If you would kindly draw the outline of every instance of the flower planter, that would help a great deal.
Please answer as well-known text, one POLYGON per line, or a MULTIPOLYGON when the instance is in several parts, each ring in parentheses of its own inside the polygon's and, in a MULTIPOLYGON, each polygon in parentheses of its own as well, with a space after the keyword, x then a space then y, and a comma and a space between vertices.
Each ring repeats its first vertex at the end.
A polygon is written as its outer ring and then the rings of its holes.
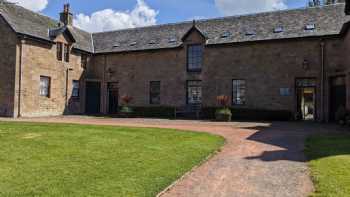
POLYGON ((225 122, 230 122, 232 119, 232 115, 228 114, 224 114, 218 113, 216 115, 216 121, 225 122))

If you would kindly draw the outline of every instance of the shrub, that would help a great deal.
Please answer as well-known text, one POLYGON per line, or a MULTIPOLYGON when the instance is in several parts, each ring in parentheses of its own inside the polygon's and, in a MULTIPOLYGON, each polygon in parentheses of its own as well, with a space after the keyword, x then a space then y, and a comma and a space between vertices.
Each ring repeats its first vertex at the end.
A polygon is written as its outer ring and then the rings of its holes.
POLYGON ((343 121, 345 121, 347 114, 347 112, 344 106, 340 106, 336 112, 335 116, 335 120, 338 122, 343 121))
POLYGON ((215 113, 216 120, 219 121, 231 121, 232 119, 232 113, 230 108, 228 107, 229 103, 230 100, 228 96, 222 95, 220 96, 218 96, 217 99, 218 104, 222 107, 218 109, 217 109, 215 113))

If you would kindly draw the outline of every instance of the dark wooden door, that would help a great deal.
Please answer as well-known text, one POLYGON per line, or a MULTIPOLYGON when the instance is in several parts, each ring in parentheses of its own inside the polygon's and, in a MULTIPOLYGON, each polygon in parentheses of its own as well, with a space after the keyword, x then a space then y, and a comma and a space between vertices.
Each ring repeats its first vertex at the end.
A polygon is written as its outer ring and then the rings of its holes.
POLYGON ((86 85, 86 113, 89 114, 99 114, 100 112, 100 104, 101 94, 100 89, 101 91, 100 83, 98 82, 87 82, 86 85))
POLYGON ((109 114, 117 114, 118 112, 118 102, 119 98, 118 83, 109 83, 108 86, 108 92, 109 98, 108 102, 109 108, 109 114))
POLYGON ((332 79, 331 80, 330 100, 330 119, 331 121, 335 121, 336 114, 338 110, 342 107, 345 108, 346 106, 346 92, 345 77, 337 77, 332 79))

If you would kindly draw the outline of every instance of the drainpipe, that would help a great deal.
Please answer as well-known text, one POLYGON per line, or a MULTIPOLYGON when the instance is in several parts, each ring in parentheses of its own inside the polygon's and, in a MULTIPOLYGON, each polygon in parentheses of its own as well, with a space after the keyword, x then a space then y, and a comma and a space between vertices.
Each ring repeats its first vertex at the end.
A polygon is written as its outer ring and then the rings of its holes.
POLYGON ((69 111, 68 108, 68 90, 69 86, 68 88, 69 84, 69 72, 74 70, 71 68, 67 68, 66 71, 66 85, 65 100, 65 107, 67 111, 69 111))
POLYGON ((19 53, 19 68, 18 85, 18 104, 17 108, 18 112, 17 113, 17 117, 20 118, 21 116, 21 100, 22 84, 21 86, 22 80, 22 65, 23 49, 23 45, 25 42, 24 38, 20 38, 19 53))
POLYGON ((323 122, 325 122, 325 43, 323 39, 321 39, 320 47, 321 49, 321 117, 320 121, 323 122))

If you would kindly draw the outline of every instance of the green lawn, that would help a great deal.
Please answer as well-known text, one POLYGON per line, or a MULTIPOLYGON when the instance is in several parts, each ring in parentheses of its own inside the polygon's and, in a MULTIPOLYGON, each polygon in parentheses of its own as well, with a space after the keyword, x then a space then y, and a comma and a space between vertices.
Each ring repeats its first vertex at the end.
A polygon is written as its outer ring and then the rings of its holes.
POLYGON ((310 160, 309 164, 311 168, 312 174, 313 179, 315 184, 316 190, 315 194, 312 196, 319 197, 343 197, 350 196, 350 134, 334 134, 328 135, 314 136, 308 139, 307 144, 307 148, 306 153, 310 160))
POLYGON ((53 124, 15 123, 0 122, 0 196, 55 196, 59 197, 66 196, 71 196, 75 197, 84 196, 154 196, 222 146, 224 142, 224 138, 203 133, 181 132, 175 130, 130 128, 121 127, 53 124))

